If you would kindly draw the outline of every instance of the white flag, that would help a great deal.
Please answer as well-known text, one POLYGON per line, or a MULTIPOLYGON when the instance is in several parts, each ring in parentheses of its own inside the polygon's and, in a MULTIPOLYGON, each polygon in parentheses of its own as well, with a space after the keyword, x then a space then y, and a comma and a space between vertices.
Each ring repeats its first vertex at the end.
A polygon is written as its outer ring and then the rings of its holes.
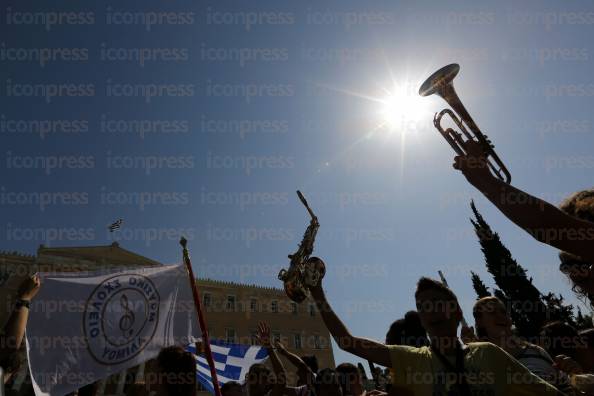
POLYGON ((109 272, 61 274, 40 274, 42 285, 32 304, 26 334, 28 358, 34 388, 37 396, 45 395, 60 396, 86 385, 139 364, 156 356, 162 347, 173 345, 185 346, 201 336, 197 322, 191 288, 184 265, 127 269, 109 272))

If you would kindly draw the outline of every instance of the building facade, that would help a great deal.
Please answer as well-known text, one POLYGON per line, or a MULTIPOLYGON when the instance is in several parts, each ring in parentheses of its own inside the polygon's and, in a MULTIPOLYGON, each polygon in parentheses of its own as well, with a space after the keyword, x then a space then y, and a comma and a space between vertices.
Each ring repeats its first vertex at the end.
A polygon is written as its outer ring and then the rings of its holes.
MULTIPOLYGON (((298 355, 312 355, 316 356, 320 368, 335 367, 329 332, 326 328, 313 301, 307 300, 300 304, 291 301, 282 289, 272 288, 228 282, 223 282, 205 279, 199 279, 197 283, 208 324, 209 336, 229 342, 244 344, 255 344, 258 325, 261 321, 267 322, 271 329, 271 335, 273 339, 280 340, 288 350, 298 355)), ((288 370, 292 365, 286 362, 285 366, 288 370)))
MULTIPOLYGON (((299 355, 316 355, 320 368, 335 366, 329 335, 312 301, 299 304, 292 303, 281 289, 204 279, 197 279, 197 284, 204 308, 210 337, 237 343, 248 344, 256 342, 256 331, 259 321, 265 321, 270 325, 273 338, 281 340, 287 349, 299 355)), ((122 248, 117 242, 107 246, 73 247, 63 247, 49 248, 40 246, 35 256, 0 251, 0 300, 3 304, 0 310, 0 326, 4 326, 11 312, 19 286, 25 278, 38 272, 74 272, 93 271, 112 268, 158 266, 163 264, 122 248)), ((102 382, 99 394, 110 395, 122 395, 126 386, 137 373, 144 371, 142 367, 138 367, 102 382)), ((27 371, 25 366, 15 381, 15 386, 20 388, 22 383, 26 383, 27 371)), ((291 370, 291 364, 285 361, 286 370, 291 370)))

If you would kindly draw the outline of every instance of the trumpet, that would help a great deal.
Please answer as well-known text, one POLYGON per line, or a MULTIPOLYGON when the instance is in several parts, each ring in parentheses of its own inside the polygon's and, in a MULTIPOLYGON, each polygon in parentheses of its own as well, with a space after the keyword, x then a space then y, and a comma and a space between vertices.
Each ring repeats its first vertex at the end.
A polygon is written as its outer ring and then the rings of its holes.
POLYGON ((445 109, 435 114, 433 122, 435 127, 446 140, 458 155, 467 155, 464 146, 464 137, 469 140, 477 140, 481 145, 487 158, 487 165, 492 173, 501 180, 509 184, 511 181, 511 174, 498 156, 494 150, 494 146, 488 138, 480 130, 469 114, 459 98, 453 86, 453 80, 458 73, 460 68, 459 64, 450 64, 438 70, 425 80, 419 90, 419 95, 424 96, 436 94, 444 99, 452 109, 445 109), (458 132, 450 128, 444 129, 441 125, 441 120, 447 114, 462 132, 458 132))
POLYGON ((288 255, 290 262, 289 269, 281 269, 278 275, 278 279, 284 282, 284 288, 288 297, 299 304, 307 298, 309 288, 318 286, 325 274, 325 264, 319 257, 309 257, 313 253, 315 238, 319 227, 319 223, 317 217, 309 206, 305 198, 299 190, 297 193, 298 197, 307 210, 310 216, 310 222, 307 228, 297 251, 293 254, 288 255))

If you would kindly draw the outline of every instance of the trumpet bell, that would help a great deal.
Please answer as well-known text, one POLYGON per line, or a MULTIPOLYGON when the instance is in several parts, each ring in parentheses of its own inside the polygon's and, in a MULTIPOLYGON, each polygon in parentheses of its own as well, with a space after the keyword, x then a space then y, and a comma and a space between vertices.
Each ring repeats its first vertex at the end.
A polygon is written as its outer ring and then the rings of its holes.
POLYGON ((443 67, 435 72, 429 77, 424 82, 419 89, 419 95, 424 97, 436 93, 441 96, 440 92, 444 88, 451 83, 458 73, 460 69, 459 65, 454 63, 443 67))
POLYGON ((433 121, 436 128, 456 152, 459 155, 465 155, 465 140, 476 140, 483 146, 484 152, 488 158, 487 163, 493 175, 508 184, 511 182, 511 175, 501 160, 495 152, 494 147, 490 140, 480 130, 460 100, 454 88, 453 80, 459 72, 460 66, 457 64, 450 64, 436 71, 423 83, 419 89, 419 95, 424 96, 436 94, 444 99, 452 109, 444 109, 440 112, 436 114, 433 121), (461 132, 457 132, 449 128, 444 130, 441 124, 442 117, 446 114, 450 116, 452 120, 459 128, 461 132))

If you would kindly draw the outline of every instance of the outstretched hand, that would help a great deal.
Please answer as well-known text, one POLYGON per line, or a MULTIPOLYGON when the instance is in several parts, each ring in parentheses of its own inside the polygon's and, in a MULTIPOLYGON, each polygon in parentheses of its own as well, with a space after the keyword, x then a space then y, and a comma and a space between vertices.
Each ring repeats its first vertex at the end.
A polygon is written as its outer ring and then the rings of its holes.
POLYGON ((270 349, 271 345, 270 328, 266 322, 260 322, 258 328, 258 332, 257 336, 259 343, 263 346, 270 349))
POLYGON ((477 335, 476 337, 474 329, 471 325, 471 327, 466 326, 462 326, 461 331, 461 338, 464 344, 472 343, 473 342, 477 342, 478 340, 477 335))
POLYGON ((485 151, 481 143, 473 140, 467 140, 464 145, 465 150, 467 154, 465 155, 459 155, 454 158, 453 168, 460 170, 471 184, 476 185, 478 182, 490 179, 494 177, 491 173, 488 167, 485 151))
POLYGON ((581 366, 573 359, 565 355, 559 355, 555 357, 553 367, 570 375, 575 374, 582 374, 583 370, 581 366))
POLYGON ((18 298, 24 300, 30 301, 38 292, 41 284, 40 279, 38 273, 25 279, 21 284, 18 291, 18 298))

